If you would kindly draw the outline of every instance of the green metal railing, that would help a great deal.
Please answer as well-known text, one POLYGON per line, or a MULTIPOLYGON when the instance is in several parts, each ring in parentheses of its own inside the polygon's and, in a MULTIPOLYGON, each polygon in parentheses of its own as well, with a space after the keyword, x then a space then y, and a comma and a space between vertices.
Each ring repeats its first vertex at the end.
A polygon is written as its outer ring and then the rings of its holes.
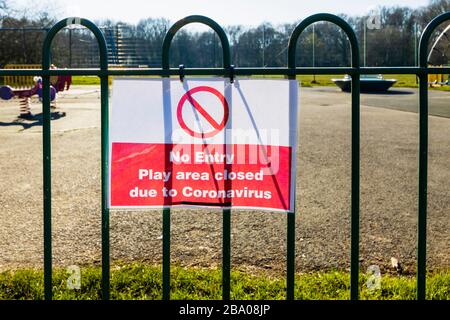
MULTIPOLYGON (((45 298, 49 301, 52 297, 52 253, 51 202, 51 120, 50 97, 50 75, 43 73, 43 156, 44 178, 43 182, 44 186, 44 276, 45 298)), ((110 268, 109 251, 110 247, 109 238, 109 210, 107 205, 108 187, 108 147, 109 149, 108 140, 109 109, 108 100, 109 96, 108 79, 107 74, 99 75, 101 80, 101 160, 102 216, 102 294, 103 299, 109 299, 109 290, 110 268)), ((108 65, 107 46, 103 34, 97 26, 88 20, 76 18, 69 18, 61 21, 54 25, 48 32, 43 45, 43 71, 49 71, 51 63, 51 45, 54 38, 59 31, 68 25, 77 23, 82 25, 92 31, 98 41, 100 56, 100 70, 104 72, 108 72, 108 65)))
MULTIPOLYGON (((351 190, 351 291, 351 299, 358 299, 359 261, 359 217, 360 163, 360 73, 355 73, 351 75, 352 79, 352 91, 351 95, 352 105, 352 158, 351 173, 352 177, 351 190)), ((335 24, 341 28, 346 34, 350 42, 352 68, 357 72, 360 67, 360 60, 357 37, 352 28, 342 19, 336 16, 329 14, 318 14, 309 17, 302 21, 294 30, 289 40, 288 53, 288 67, 291 71, 290 78, 295 79, 295 65, 297 41, 302 32, 310 25, 319 21, 327 21, 335 24)), ((294 289, 295 255, 294 251, 295 241, 295 214, 289 214, 288 219, 288 240, 287 295, 288 299, 294 299, 294 289)))
MULTIPOLYGON (((419 77, 419 159, 418 214, 417 297, 420 301, 425 299, 426 269, 427 178, 428 144, 428 74, 450 73, 450 67, 440 68, 429 68, 427 64, 428 43, 433 32, 442 22, 450 21, 450 11, 433 19, 424 30, 419 45, 419 67, 361 68, 358 43, 355 33, 348 23, 334 15, 321 13, 308 17, 297 26, 290 37, 288 49, 288 68, 236 68, 232 65, 228 39, 223 29, 215 21, 203 16, 189 16, 175 23, 166 34, 163 45, 161 69, 128 69, 114 70, 108 69, 108 58, 106 42, 104 36, 98 27, 88 20, 79 18, 68 18, 57 23, 49 30, 43 46, 43 69, 0 70, 0 76, 41 76, 43 80, 43 145, 44 227, 44 287, 46 300, 52 300, 52 281, 51 166, 50 76, 61 75, 88 75, 101 77, 101 147, 102 229, 102 298, 106 300, 110 298, 110 267, 109 210, 107 206, 108 186, 108 126, 109 122, 108 99, 109 94, 108 76, 179 76, 212 75, 228 77, 256 75, 283 75, 294 80, 297 75, 318 74, 349 74, 352 78, 352 99, 351 200, 351 300, 357 300, 359 291, 359 258, 360 158, 360 74, 411 74, 419 77), (297 68, 295 64, 297 40, 304 30, 310 25, 320 21, 326 21, 336 24, 345 32, 350 42, 352 57, 352 66, 343 68, 297 68), (177 31, 184 26, 195 22, 205 24, 213 29, 221 40, 223 52, 223 68, 170 68, 169 59, 170 44, 177 31), (51 44, 56 34, 65 27, 73 24, 80 24, 92 31, 98 42, 100 54, 100 69, 62 69, 50 70, 51 60, 51 44)), ((223 213, 223 239, 222 244, 223 300, 230 299, 231 246, 230 242, 231 224, 231 210, 225 209, 223 213)), ((287 299, 294 300, 295 268, 295 212, 287 213, 287 299)), ((163 299, 170 299, 170 209, 164 209, 163 214, 163 299)))
MULTIPOLYGON (((225 32, 216 22, 209 18, 201 16, 189 16, 175 23, 168 31, 164 39, 162 49, 162 70, 170 70, 169 57, 169 52, 171 43, 177 31, 187 24, 194 23, 202 23, 213 29, 218 35, 222 45, 223 53, 223 68, 226 70, 232 70, 230 48, 228 39, 225 32)), ((231 260, 231 209, 223 209, 222 216, 222 227, 223 231, 222 244, 222 274, 223 300, 230 300, 231 260)), ((170 209, 164 209, 163 212, 163 299, 170 299, 170 209)), ((183 66, 180 66, 181 70, 184 70, 183 66)))

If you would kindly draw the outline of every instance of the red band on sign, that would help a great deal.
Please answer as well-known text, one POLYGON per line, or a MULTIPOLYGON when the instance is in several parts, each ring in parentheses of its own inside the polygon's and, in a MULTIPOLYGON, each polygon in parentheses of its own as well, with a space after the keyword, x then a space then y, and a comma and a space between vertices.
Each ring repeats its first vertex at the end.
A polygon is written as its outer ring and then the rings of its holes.
POLYGON ((229 117, 229 107, 226 98, 217 90, 211 87, 205 86, 199 86, 188 91, 183 95, 178 104, 177 111, 177 118, 180 125, 182 129, 190 135, 196 138, 208 138, 212 137, 216 135, 224 129, 229 117), (223 108, 223 120, 219 123, 194 99, 193 94, 200 92, 207 92, 212 94, 216 96, 220 101, 223 108), (197 132, 192 129, 188 126, 183 118, 182 111, 184 106, 187 101, 192 105, 195 109, 214 129, 214 130, 207 132, 197 132))
POLYGON ((227 208, 233 207, 240 208, 261 208, 285 211, 290 210, 291 161, 292 151, 290 147, 263 145, 233 145, 230 151, 226 145, 218 144, 178 145, 136 143, 112 143, 111 169, 111 194, 110 203, 112 207, 137 207, 204 206, 227 208), (183 162, 183 155, 189 155, 189 161, 183 162), (223 157, 211 158, 213 154, 223 157), (174 194, 169 194, 169 189, 173 190, 174 194), (227 164, 227 156, 231 163, 227 164))

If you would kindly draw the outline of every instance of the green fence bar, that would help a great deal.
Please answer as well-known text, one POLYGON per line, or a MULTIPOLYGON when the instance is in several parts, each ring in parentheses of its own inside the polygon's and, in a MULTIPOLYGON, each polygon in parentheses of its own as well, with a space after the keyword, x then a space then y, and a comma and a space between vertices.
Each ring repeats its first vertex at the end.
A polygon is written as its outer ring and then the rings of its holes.
MULTIPOLYGON (((223 68, 186 68, 182 70, 183 75, 211 75, 220 76, 283 75, 293 79, 298 75, 323 74, 348 74, 352 76, 352 121, 351 218, 351 299, 358 300, 359 260, 360 162, 360 74, 413 74, 419 76, 419 152, 417 278, 417 299, 422 300, 426 298, 426 234, 427 210, 428 124, 428 74, 450 73, 450 67, 437 68, 428 66, 427 55, 429 41, 434 30, 445 21, 450 21, 450 11, 433 19, 424 30, 419 45, 419 67, 360 67, 358 43, 355 33, 348 23, 334 15, 322 13, 311 16, 303 20, 294 30, 289 40, 287 68, 232 68, 230 50, 227 36, 221 27, 214 21, 204 16, 189 16, 175 23, 166 34, 162 50, 162 69, 108 69, 107 48, 104 36, 98 27, 88 20, 79 18, 70 18, 59 21, 48 32, 44 41, 42 69, 0 69, 0 76, 41 76, 43 80, 43 193, 44 245, 44 295, 46 300, 52 300, 52 244, 51 137, 50 76, 61 75, 88 75, 101 77, 101 136, 102 240, 102 299, 109 299, 110 263, 109 215, 108 202, 109 141, 108 134, 109 117, 108 112, 108 76, 158 76, 167 77, 181 74, 181 69, 169 68, 169 52, 171 41, 179 29, 190 23, 202 23, 212 28, 220 38, 223 50, 223 68), (336 24, 345 32, 350 42, 352 58, 352 67, 320 68, 299 68, 295 66, 297 40, 302 32, 310 25, 320 21, 326 21, 336 24), (73 24, 81 24, 93 32, 98 42, 100 54, 100 69, 60 69, 50 70, 51 60, 51 44, 56 34, 63 28, 73 24)), ((230 300, 231 240, 231 209, 224 209, 223 217, 223 300, 230 300)), ((295 211, 287 215, 287 299, 294 299, 295 277, 295 211)), ((163 299, 170 299, 170 209, 163 209, 163 299)))
MULTIPOLYGON (((431 74, 446 74, 450 73, 450 67, 430 67, 426 68, 416 67, 376 67, 364 68, 338 67, 334 68, 328 67, 318 67, 314 68, 304 67, 298 67, 294 70, 290 70, 286 68, 270 67, 265 68, 234 68, 234 76, 271 75, 288 76, 293 74, 298 75, 340 75, 347 74, 351 75, 356 74, 403 74, 418 75, 422 73, 431 74)), ((154 68, 126 69, 109 69, 105 71, 89 68, 91 69, 58 69, 52 70, 30 69, 0 69, 0 76, 39 76, 43 77, 48 75, 53 76, 64 75, 87 76, 164 76, 179 76, 180 73, 179 68, 159 69, 154 68)), ((229 76, 230 71, 222 68, 185 68, 182 73, 187 76, 229 76)))
MULTIPOLYGON (((425 300, 426 296, 426 244, 427 222, 427 196, 428 156, 428 74, 424 72, 419 75, 419 157, 419 174, 418 197, 418 228, 417 261, 417 300, 425 300)), ((429 40, 432 34, 437 27, 444 22, 450 20, 450 11, 437 17, 430 22, 422 33, 419 46, 419 64, 422 70, 427 70, 428 64, 427 57, 429 40)))
POLYGON ((425 300, 426 274, 426 233, 427 211, 427 190, 428 136, 428 76, 424 74, 419 76, 419 150, 419 175, 418 198, 418 222, 417 267, 417 300, 425 300))
MULTIPOLYGON (((103 300, 109 300, 110 296, 110 218, 108 204, 108 199, 109 187, 108 183, 109 163, 109 106, 108 102, 109 98, 109 91, 108 76, 101 76, 101 148, 102 152, 101 161, 101 175, 102 179, 101 183, 102 187, 102 218, 101 220, 102 226, 102 296, 103 300)), ((108 61, 105 57, 103 61, 108 61)), ((108 68, 107 64, 105 64, 105 68, 108 68)))
MULTIPOLYGON (((51 212, 52 208, 51 191, 51 124, 50 95, 50 77, 48 74, 43 76, 43 152, 44 218, 44 282, 45 300, 52 300, 52 255, 51 212)), ((101 112, 102 158, 101 160, 102 209, 102 287, 103 299, 109 299, 109 274, 110 270, 109 261, 109 212, 107 204, 108 186, 108 124, 109 120, 108 113, 108 80, 107 76, 101 76, 101 112)), ((51 64, 51 47, 53 39, 60 30, 67 26, 75 24, 79 24, 89 29, 95 36, 98 42, 100 54, 100 70, 107 71, 108 67, 107 50, 106 41, 100 29, 93 23, 88 20, 80 18, 67 18, 56 23, 48 32, 44 41, 43 48, 43 71, 49 71, 51 64)))
POLYGON ((222 225, 223 231, 222 246, 222 296, 223 300, 230 300, 231 282, 231 209, 223 209, 223 220, 222 225))
MULTIPOLYGON (((291 72, 290 78, 295 78, 296 60, 296 48, 298 39, 301 34, 306 28, 314 23, 321 21, 325 21, 333 23, 340 27, 345 33, 350 41, 352 68, 354 71, 352 75, 352 159, 351 212, 351 299, 358 300, 359 258, 359 217, 360 177, 359 173, 360 163, 360 79, 358 71, 360 66, 359 48, 356 35, 348 23, 339 17, 331 14, 324 13, 320 13, 311 16, 303 20, 294 30, 289 40, 288 55, 288 67, 291 72)), ((295 261, 289 261, 295 259, 295 253, 290 252, 295 250, 295 235, 289 234, 295 231, 295 218, 288 218, 288 247, 287 290, 287 295, 288 299, 294 299, 294 267, 295 261)))
MULTIPOLYGON (((44 193, 43 197, 44 201, 43 206, 44 213, 43 216, 44 220, 43 224, 44 228, 44 295, 46 300, 52 300, 52 235, 51 206, 51 131, 50 127, 51 121, 50 96, 50 76, 44 76, 43 79, 43 154, 43 189, 44 193)), ((49 66, 44 63, 43 68, 49 68, 49 66)))
POLYGON ((352 178, 351 187, 351 259, 350 263, 351 273, 351 283, 350 290, 351 300, 359 300, 359 237, 360 229, 359 225, 360 221, 360 75, 355 73, 352 77, 352 122, 352 152, 351 159, 352 157, 351 174, 352 178))
MULTIPOLYGON (((223 53, 223 74, 229 74, 231 69, 230 50, 228 39, 223 29, 216 22, 209 18, 197 15, 193 15, 184 18, 176 22, 167 32, 163 42, 162 53, 162 69, 166 71, 170 69, 170 45, 177 31, 187 24, 194 23, 199 23, 207 25, 215 31, 221 42, 223 53)), ((223 300, 230 300, 230 294, 231 252, 231 209, 224 209, 222 214, 223 218, 222 225, 223 232, 222 245, 222 282, 223 300)), ((163 299, 170 299, 170 242, 170 237, 170 213, 170 209, 165 209, 163 215, 163 299)), ((180 68, 177 73, 180 73, 180 68)))
POLYGON ((166 208, 163 211, 163 255, 162 270, 163 274, 162 278, 163 284, 163 291, 162 296, 163 300, 170 300, 170 233, 171 231, 170 224, 171 214, 170 209, 166 208))

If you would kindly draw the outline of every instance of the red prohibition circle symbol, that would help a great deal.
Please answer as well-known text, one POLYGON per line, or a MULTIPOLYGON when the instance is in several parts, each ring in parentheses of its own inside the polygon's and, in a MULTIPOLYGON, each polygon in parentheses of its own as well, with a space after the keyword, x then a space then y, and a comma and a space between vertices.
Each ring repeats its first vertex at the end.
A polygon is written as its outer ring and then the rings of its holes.
POLYGON ((186 92, 181 98, 178 104, 177 111, 177 118, 179 123, 182 129, 190 135, 197 138, 208 138, 212 137, 216 135, 224 129, 229 117, 229 107, 227 101, 223 95, 217 90, 211 87, 205 86, 200 86, 192 89, 186 92), (199 92, 207 92, 216 96, 219 100, 223 109, 223 119, 219 124, 194 98, 192 95, 199 92), (208 132, 197 132, 192 129, 188 126, 183 118, 182 111, 184 106, 188 101, 195 109, 214 129, 208 132))

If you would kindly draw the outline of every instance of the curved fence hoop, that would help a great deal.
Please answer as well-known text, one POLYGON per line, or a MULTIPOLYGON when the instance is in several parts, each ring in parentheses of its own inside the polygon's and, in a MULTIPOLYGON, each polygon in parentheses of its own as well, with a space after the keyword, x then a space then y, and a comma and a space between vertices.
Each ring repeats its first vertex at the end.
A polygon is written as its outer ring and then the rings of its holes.
POLYGON ((428 192, 428 145, 429 139, 428 135, 429 127, 428 119, 429 115, 428 86, 428 75, 429 73, 427 52, 430 38, 435 29, 444 22, 450 20, 450 11, 436 17, 427 25, 422 34, 419 44, 419 65, 420 69, 418 74, 419 80, 419 163, 418 186, 418 214, 417 249, 416 296, 418 300, 426 300, 426 267, 427 263, 426 259, 427 251, 427 208, 428 200, 427 196, 428 192))
POLYGON ((346 34, 350 42, 351 47, 352 59, 352 67, 359 68, 360 66, 359 47, 357 38, 355 33, 350 25, 346 21, 339 17, 335 15, 326 13, 321 13, 310 16, 302 21, 296 26, 289 39, 288 50, 288 68, 295 70, 296 66, 296 50, 298 39, 305 29, 312 24, 318 22, 329 22, 334 24, 340 27, 346 34))
POLYGON ((162 69, 166 70, 170 68, 169 62, 169 58, 170 48, 172 41, 177 32, 183 27, 189 24, 194 23, 200 23, 208 26, 215 31, 219 38, 221 42, 223 53, 223 69, 229 69, 231 65, 231 60, 230 47, 228 39, 224 30, 218 23, 211 19, 207 17, 199 15, 192 15, 184 18, 176 22, 167 32, 164 38, 162 49, 162 69))
MULTIPOLYGON (((352 127, 351 172, 352 177, 351 190, 351 244, 350 267, 351 271, 350 282, 350 295, 352 300, 357 300, 359 296, 359 241, 360 199, 360 105, 360 73, 352 75, 352 87, 351 91, 352 99, 351 107, 352 111, 351 118, 352 127)), ((320 13, 311 16, 305 19, 294 29, 289 40, 288 51, 288 67, 291 72, 289 77, 295 79, 296 71, 296 48, 298 39, 304 30, 313 23, 324 21, 333 23, 341 28, 346 34, 350 42, 352 55, 352 68, 360 69, 359 47, 356 35, 350 25, 341 18, 332 14, 320 13)), ((295 230, 294 221, 293 219, 291 229, 295 230)), ((294 239, 290 239, 291 246, 293 246, 294 239)), ((294 291, 292 287, 290 291, 294 291)))
MULTIPOLYGON (((234 72, 234 68, 231 64, 230 45, 225 32, 221 26, 213 20, 207 17, 199 15, 193 15, 184 18, 176 22, 167 32, 164 38, 162 49, 162 70, 170 70, 169 60, 170 46, 175 35, 181 28, 191 23, 200 23, 208 26, 216 32, 221 42, 223 53, 223 68, 230 77, 230 82, 233 82, 234 72)), ((223 300, 230 300, 230 272, 231 254, 230 256, 231 213, 231 209, 223 209, 223 247, 222 268, 223 272, 222 281, 223 300)), ((163 299, 167 300, 170 299, 170 209, 163 209, 163 299)), ((180 81, 184 76, 184 65, 180 65, 179 71, 180 81)))
POLYGON ((53 40, 57 33, 65 27, 72 25, 81 25, 85 27, 91 31, 94 35, 96 37, 99 48, 100 56, 100 70, 108 70, 108 56, 107 45, 106 40, 102 32, 94 23, 89 20, 82 18, 75 17, 71 17, 59 21, 49 30, 45 38, 43 46, 43 70, 47 70, 50 68, 51 60, 51 47, 53 40))
POLYGON ((443 23, 450 20, 450 12, 446 12, 438 16, 431 21, 425 28, 422 34, 419 44, 419 66, 423 68, 428 68, 428 56, 427 56, 429 41, 433 33, 438 26, 443 23))
MULTIPOLYGON (((43 113, 43 189, 44 248, 44 294, 46 300, 52 300, 52 199, 51 186, 52 182, 51 177, 51 120, 50 97, 50 74, 43 74, 43 95, 42 99, 43 113)), ((109 109, 108 99, 109 95, 108 76, 106 73, 102 75, 98 74, 101 80, 101 180, 102 234, 102 298, 108 301, 110 294, 109 288, 110 284, 110 252, 109 229, 109 211, 107 203, 108 187, 109 153, 108 155, 109 138, 108 133, 109 109)), ((108 54, 106 41, 104 36, 100 29, 92 22, 84 18, 70 17, 57 22, 48 32, 43 43, 42 71, 49 71, 51 64, 51 46, 55 36, 62 29, 67 26, 76 24, 81 25, 87 28, 93 33, 97 40, 100 54, 100 67, 101 71, 108 71, 108 54)))

